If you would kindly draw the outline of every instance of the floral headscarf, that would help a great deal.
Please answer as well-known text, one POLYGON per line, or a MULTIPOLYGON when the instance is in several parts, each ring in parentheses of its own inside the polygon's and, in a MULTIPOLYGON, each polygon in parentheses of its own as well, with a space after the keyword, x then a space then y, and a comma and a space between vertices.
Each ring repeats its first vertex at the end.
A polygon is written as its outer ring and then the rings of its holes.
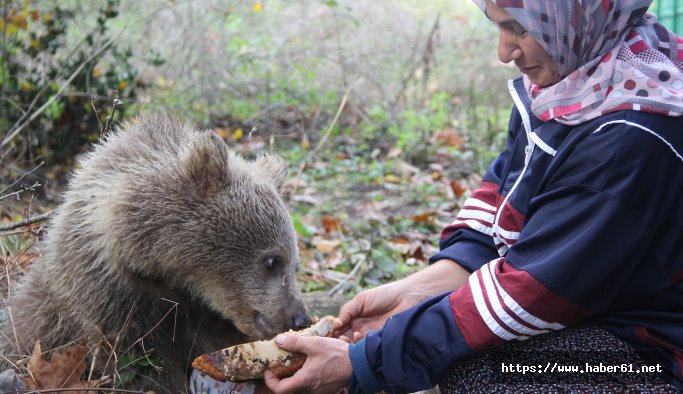
MULTIPOLYGON (((520 0, 491 0, 505 10, 522 25, 555 60, 561 80, 552 86, 542 87, 535 85, 524 75, 524 82, 532 102, 532 112, 543 121, 553 119, 563 124, 576 125, 608 113, 623 110, 633 110, 679 116, 683 115, 683 40, 657 22, 654 16, 645 12, 653 0, 554 0, 542 1, 520 0)), ((473 0, 482 10, 486 11, 486 0, 473 0)))

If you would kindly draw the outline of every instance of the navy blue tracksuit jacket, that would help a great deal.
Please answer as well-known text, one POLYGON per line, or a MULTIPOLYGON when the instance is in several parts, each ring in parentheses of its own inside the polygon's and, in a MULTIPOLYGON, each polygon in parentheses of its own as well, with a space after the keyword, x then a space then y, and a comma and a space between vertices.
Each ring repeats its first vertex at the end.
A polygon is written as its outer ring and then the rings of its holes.
POLYGON ((563 328, 584 318, 654 356, 679 388, 683 358, 683 118, 631 111, 615 112, 574 127, 552 121, 542 122, 531 113, 521 78, 508 83, 516 105, 510 120, 508 146, 488 169, 480 187, 467 199, 454 222, 443 231, 439 253, 430 260, 451 259, 472 272, 467 284, 452 293, 441 295, 389 319, 383 329, 373 332, 349 349, 355 375, 350 380, 350 392, 410 392, 435 386, 457 362, 474 353, 563 328))

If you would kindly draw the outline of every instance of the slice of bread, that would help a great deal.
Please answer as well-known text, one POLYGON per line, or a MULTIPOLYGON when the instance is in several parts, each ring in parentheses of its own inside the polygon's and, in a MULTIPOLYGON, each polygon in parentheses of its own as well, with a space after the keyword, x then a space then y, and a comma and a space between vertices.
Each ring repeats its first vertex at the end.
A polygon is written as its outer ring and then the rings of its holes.
MULTIPOLYGON (((239 382, 263 378, 264 371, 270 370, 280 378, 289 377, 301 368, 306 358, 304 354, 288 352, 279 348, 272 339, 267 341, 257 341, 238 345, 197 357, 193 362, 192 367, 202 372, 217 380, 239 382)), ((341 323, 337 318, 330 316, 322 317, 316 324, 299 331, 288 331, 297 335, 331 337, 341 327, 341 323)))

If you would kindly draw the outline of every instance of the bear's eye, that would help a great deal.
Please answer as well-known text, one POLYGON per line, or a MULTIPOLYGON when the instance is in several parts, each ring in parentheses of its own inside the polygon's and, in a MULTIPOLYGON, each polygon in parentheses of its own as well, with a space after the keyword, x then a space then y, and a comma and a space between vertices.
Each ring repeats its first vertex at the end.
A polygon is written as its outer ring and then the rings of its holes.
POLYGON ((265 261, 265 264, 267 269, 272 270, 276 268, 282 264, 282 259, 276 256, 270 256, 272 257, 268 257, 265 261))

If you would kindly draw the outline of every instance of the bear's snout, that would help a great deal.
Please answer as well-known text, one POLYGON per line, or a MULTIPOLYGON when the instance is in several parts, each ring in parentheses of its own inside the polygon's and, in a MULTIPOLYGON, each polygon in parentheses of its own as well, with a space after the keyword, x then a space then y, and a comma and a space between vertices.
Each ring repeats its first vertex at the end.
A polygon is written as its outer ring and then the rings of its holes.
POLYGON ((304 312, 295 315, 292 320, 293 320, 293 326, 295 330, 298 330, 306 328, 312 325, 312 321, 309 316, 306 312, 304 312))

